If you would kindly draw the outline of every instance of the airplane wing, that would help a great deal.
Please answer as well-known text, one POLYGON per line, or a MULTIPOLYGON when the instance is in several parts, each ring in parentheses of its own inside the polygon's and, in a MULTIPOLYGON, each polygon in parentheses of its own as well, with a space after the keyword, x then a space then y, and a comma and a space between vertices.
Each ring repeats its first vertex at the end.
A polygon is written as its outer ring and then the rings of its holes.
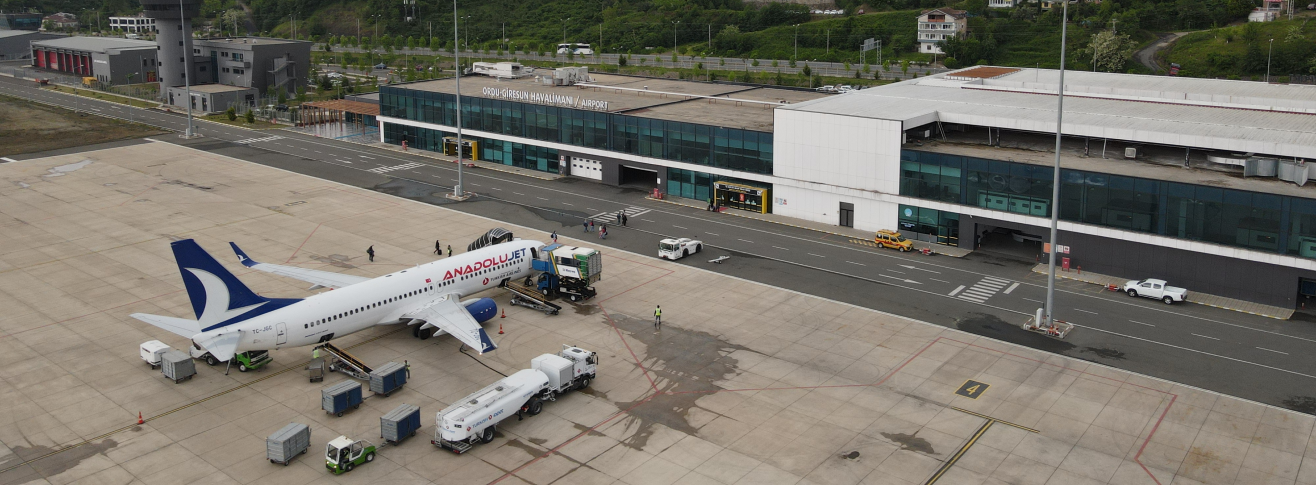
POLYGON ((332 272, 315 270, 297 267, 257 262, 251 259, 234 243, 229 243, 242 264, 247 267, 257 270, 308 282, 315 285, 310 289, 316 289, 320 287, 340 288, 365 281, 371 278, 355 276, 332 272))
POLYGON ((426 327, 434 327, 449 333, 468 346, 477 350, 480 354, 496 349, 489 336, 479 324, 459 301, 459 294, 447 294, 429 302, 422 306, 403 315, 403 318, 408 318, 424 320, 426 327))

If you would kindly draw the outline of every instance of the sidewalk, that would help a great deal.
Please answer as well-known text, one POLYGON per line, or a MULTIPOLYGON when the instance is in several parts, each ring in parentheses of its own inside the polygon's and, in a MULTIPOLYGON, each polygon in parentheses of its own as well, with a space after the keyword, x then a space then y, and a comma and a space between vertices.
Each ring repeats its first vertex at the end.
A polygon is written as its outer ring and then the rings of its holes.
MULTIPOLYGON (((1263 316, 1284 320, 1288 320, 1294 313, 1293 309, 1267 305, 1219 296, 1196 292, 1189 289, 1187 302, 1263 316)), ((1074 271, 1062 272, 1058 270, 1057 277, 1105 286, 1114 285, 1122 289, 1129 279, 1089 272, 1078 273, 1074 271)), ((1047 274, 1048 264, 1039 264, 1033 267, 1033 272, 1047 274)))
MULTIPOLYGON (((793 218, 774 214, 764 214, 726 208, 722 212, 723 214, 746 218, 814 231, 830 234, 851 239, 855 243, 870 245, 874 234, 868 231, 793 218)), ((967 249, 914 240, 913 245, 916 251, 926 248, 934 251, 938 254, 954 257, 963 257, 973 251, 967 249)), ((663 199, 647 198, 651 200, 703 210, 707 209, 707 202, 673 196, 668 195, 663 199)))

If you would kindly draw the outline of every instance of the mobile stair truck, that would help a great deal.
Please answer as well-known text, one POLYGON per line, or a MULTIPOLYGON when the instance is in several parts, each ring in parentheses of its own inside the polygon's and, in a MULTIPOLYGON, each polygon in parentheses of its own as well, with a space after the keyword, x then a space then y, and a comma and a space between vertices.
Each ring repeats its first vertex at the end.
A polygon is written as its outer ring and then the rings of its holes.
POLYGON ((523 414, 533 416, 542 412, 543 401, 554 401, 561 392, 587 387, 596 375, 598 358, 596 353, 564 344, 564 350, 556 354, 544 354, 532 360, 532 368, 516 372, 438 412, 436 416, 436 429, 432 444, 459 454, 469 451, 475 444, 491 442, 494 438, 497 424, 514 415, 520 420, 523 414))

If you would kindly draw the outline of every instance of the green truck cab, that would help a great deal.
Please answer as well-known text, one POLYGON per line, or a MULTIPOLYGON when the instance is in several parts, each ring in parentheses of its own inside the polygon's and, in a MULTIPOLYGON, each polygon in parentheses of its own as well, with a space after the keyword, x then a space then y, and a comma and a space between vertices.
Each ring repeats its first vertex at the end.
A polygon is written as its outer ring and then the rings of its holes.
POLYGON ((353 470, 358 465, 371 462, 375 459, 376 447, 368 441, 362 440, 352 440, 344 436, 340 436, 328 443, 326 450, 326 469, 337 475, 353 470))
MULTIPOLYGON (((238 365, 238 370, 241 372, 258 369, 273 361, 268 351, 252 351, 236 353, 234 359, 238 365)), ((195 359, 201 359, 211 366, 218 365, 221 361, 193 341, 193 345, 190 351, 191 357, 195 359)))

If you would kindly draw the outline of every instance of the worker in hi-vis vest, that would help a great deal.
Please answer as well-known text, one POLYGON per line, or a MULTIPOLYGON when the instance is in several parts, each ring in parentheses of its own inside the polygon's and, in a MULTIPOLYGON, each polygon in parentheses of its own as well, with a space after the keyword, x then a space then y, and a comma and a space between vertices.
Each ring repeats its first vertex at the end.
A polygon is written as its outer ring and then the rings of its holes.
POLYGON ((661 329, 661 321, 662 311, 660 305, 655 308, 654 314, 654 329, 661 329))

